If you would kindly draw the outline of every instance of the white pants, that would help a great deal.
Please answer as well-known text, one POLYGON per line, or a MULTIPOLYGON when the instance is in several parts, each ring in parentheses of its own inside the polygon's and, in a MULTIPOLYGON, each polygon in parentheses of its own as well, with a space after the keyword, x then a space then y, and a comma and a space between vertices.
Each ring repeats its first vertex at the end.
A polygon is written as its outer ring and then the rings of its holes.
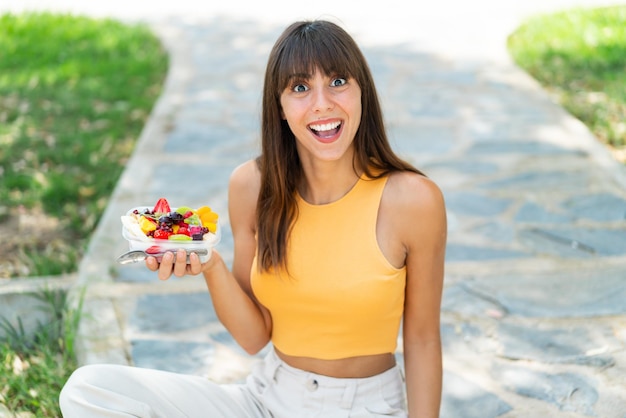
POLYGON ((303 371, 285 364, 272 350, 263 361, 255 365, 245 384, 219 385, 201 377, 127 366, 111 365, 91 365, 81 367, 73 373, 60 394, 60 405, 64 418, 127 417, 160 417, 167 418, 186 417, 237 418, 241 417, 286 418, 322 417, 327 418, 406 417, 403 376, 398 365, 376 376, 365 378, 333 378, 303 371))

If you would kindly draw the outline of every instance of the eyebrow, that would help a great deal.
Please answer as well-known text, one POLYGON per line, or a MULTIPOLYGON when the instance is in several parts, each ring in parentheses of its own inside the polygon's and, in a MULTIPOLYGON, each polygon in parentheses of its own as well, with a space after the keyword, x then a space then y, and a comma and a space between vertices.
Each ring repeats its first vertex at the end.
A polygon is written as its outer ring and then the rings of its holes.
POLYGON ((302 80, 306 80, 312 78, 312 74, 306 73, 293 73, 295 74, 291 74, 287 77, 289 81, 290 80, 295 80, 293 79, 302 80))

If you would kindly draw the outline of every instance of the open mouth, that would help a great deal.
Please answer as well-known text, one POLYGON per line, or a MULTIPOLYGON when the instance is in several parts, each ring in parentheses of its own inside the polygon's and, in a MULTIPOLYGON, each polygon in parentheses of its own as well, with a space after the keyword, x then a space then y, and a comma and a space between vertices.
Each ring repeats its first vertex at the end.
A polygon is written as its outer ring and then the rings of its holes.
POLYGON ((318 137, 323 138, 327 138, 332 137, 340 131, 341 127, 341 121, 332 122, 321 124, 313 124, 309 125, 309 130, 318 137))

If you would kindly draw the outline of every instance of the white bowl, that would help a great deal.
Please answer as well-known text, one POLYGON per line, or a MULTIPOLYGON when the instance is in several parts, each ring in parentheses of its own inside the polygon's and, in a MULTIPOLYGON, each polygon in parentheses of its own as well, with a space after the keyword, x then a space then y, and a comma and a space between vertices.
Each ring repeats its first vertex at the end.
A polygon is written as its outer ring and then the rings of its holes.
MULTIPOLYGON (((131 230, 123 221, 122 233, 123 237, 129 242, 129 251, 139 250, 150 253, 152 251, 145 251, 152 247, 157 247, 162 253, 170 251, 175 252, 179 249, 183 249, 189 252, 200 250, 207 250, 208 254, 199 256, 201 262, 203 263, 209 260, 212 254, 212 249, 221 241, 221 228, 218 220, 216 233, 209 232, 204 235, 204 240, 194 240, 184 241, 156 239, 147 236, 140 230, 131 230)), ((135 210, 141 214, 147 209, 151 210, 152 207, 145 206, 143 207, 136 207, 129 210, 125 216, 131 215, 135 210)), ((174 211, 178 208, 171 208, 174 211)))

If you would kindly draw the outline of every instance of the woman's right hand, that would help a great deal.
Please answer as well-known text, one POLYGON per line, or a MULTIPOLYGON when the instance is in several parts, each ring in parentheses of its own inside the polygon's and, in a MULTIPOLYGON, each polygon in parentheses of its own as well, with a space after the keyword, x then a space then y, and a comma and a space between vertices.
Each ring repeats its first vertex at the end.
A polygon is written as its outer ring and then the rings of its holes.
POLYGON ((211 268, 220 255, 214 250, 211 257, 206 263, 201 263, 198 255, 192 251, 189 255, 189 264, 187 261, 187 254, 184 249, 180 249, 175 252, 166 252, 162 257, 160 262, 154 257, 147 257, 145 263, 146 266, 149 270, 158 272, 158 278, 161 280, 166 280, 170 278, 172 274, 177 277, 182 277, 186 275, 197 275, 211 268))

